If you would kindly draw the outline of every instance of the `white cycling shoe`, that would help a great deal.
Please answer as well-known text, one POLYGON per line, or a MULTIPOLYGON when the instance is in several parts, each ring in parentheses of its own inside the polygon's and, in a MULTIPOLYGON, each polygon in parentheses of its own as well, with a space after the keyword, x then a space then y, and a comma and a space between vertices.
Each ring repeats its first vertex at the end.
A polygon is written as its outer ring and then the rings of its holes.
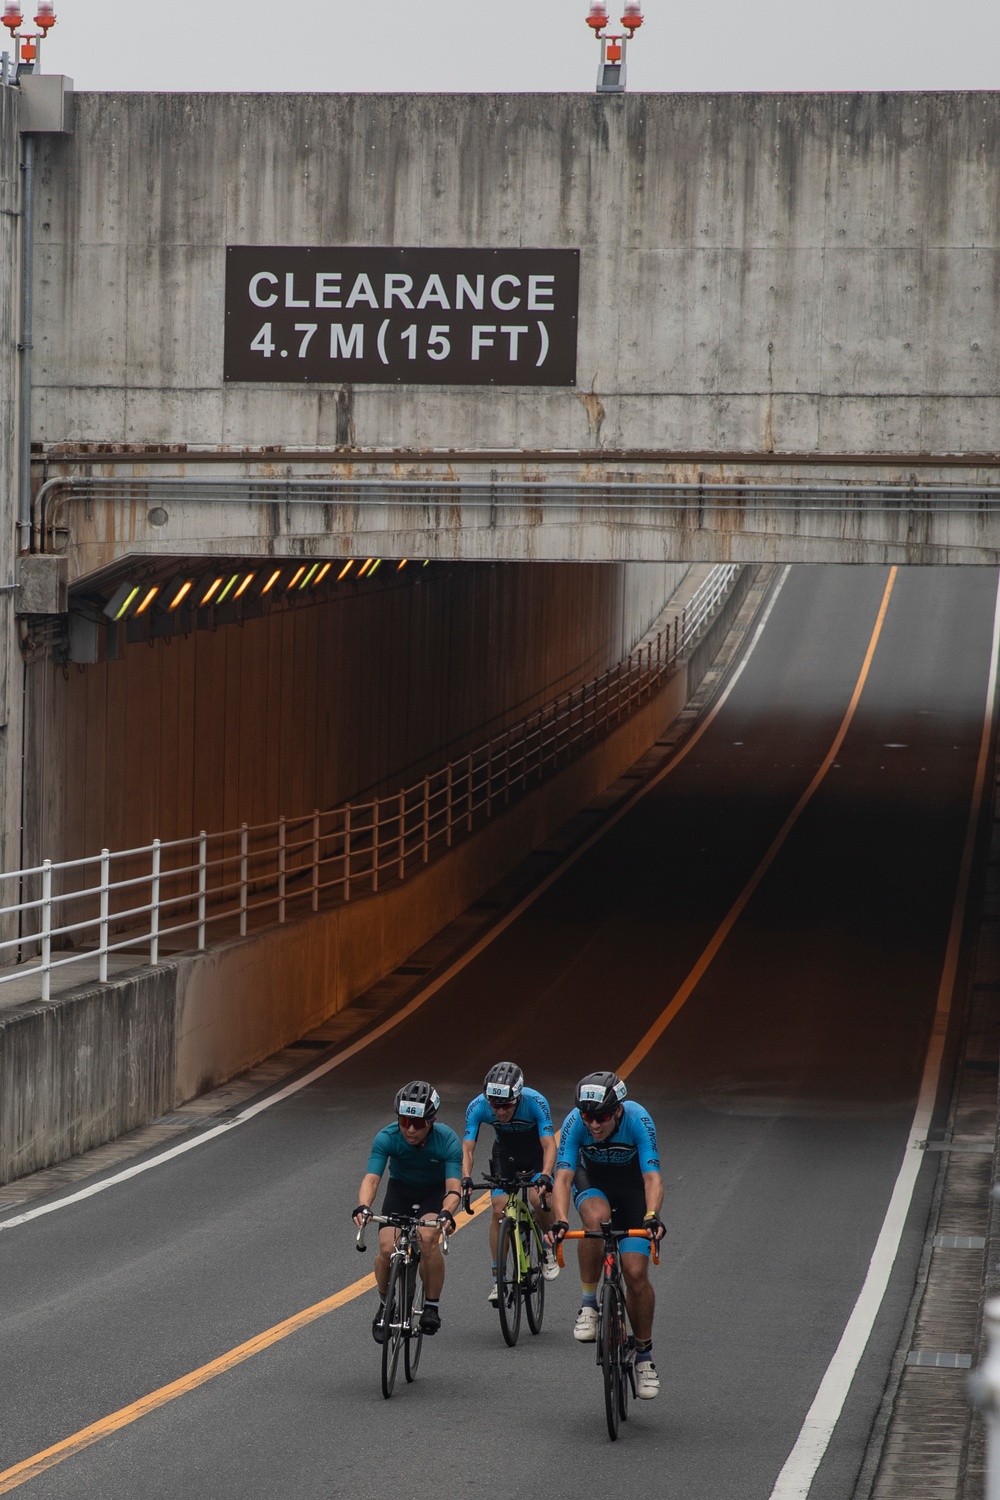
POLYGON ((651 1360, 645 1360, 636 1364, 634 1368, 637 1397, 641 1399, 654 1399, 659 1395, 660 1389, 659 1379, 654 1365, 651 1360))
POLYGON ((554 1250, 546 1249, 543 1256, 541 1269, 543 1277, 546 1281, 552 1281, 558 1277, 560 1269, 554 1250))
POLYGON ((487 1299, 489 1304, 494 1307, 498 1307, 498 1288, 495 1280, 493 1283, 487 1299))
POLYGON ((598 1312, 597 1308, 582 1307, 578 1313, 573 1330, 573 1335, 576 1340, 582 1342, 595 1342, 597 1337, 598 1319, 598 1312))

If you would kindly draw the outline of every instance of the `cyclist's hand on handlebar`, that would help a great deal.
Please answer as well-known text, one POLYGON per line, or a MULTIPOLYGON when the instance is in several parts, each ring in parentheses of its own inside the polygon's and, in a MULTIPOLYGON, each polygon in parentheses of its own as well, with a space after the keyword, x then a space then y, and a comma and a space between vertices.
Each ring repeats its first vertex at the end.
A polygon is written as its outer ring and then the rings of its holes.
POLYGON ((447 1210, 443 1210, 437 1214, 436 1219, 437 1223, 446 1233, 450 1235, 455 1233, 457 1228, 456 1221, 451 1213, 447 1210))
POLYGON ((362 1228, 372 1216, 372 1212, 369 1205, 359 1204, 353 1212, 351 1217, 353 1221, 358 1228, 362 1228))
POLYGON ((657 1214, 648 1214, 644 1217, 643 1225, 650 1233, 651 1241, 657 1245, 661 1242, 665 1234, 665 1227, 657 1214))
POLYGON ((543 1194, 552 1192, 553 1182, 551 1176, 545 1173, 537 1173, 533 1180, 533 1185, 540 1190, 543 1194))
POLYGON ((559 1245, 570 1227, 566 1221, 554 1221, 545 1235, 545 1239, 553 1246, 559 1245))

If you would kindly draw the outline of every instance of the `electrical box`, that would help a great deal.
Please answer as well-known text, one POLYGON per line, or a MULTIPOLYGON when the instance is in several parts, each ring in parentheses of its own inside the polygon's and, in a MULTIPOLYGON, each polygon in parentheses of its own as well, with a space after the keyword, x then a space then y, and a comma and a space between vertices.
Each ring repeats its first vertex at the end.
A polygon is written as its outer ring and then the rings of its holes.
POLYGON ((19 126, 21 134, 71 134, 73 129, 73 80, 65 75, 22 73, 19 79, 20 98, 20 113, 19 126))

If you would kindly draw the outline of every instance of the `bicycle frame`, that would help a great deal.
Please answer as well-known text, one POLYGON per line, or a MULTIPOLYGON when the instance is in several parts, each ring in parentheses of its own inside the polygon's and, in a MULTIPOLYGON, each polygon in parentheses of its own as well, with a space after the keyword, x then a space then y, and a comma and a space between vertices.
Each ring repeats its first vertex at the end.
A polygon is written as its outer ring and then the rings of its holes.
MULTIPOLYGON (((649 1240, 654 1264, 659 1262, 658 1241, 647 1228, 616 1230, 606 1221, 599 1230, 567 1231, 562 1239, 601 1239, 604 1244, 604 1256, 598 1290, 598 1319, 596 1361, 602 1370, 608 1433, 612 1441, 617 1439, 620 1421, 627 1420, 629 1391, 635 1397, 634 1350, 628 1331, 626 1301, 620 1246, 622 1239, 639 1238, 649 1240)), ((557 1256, 560 1266, 564 1265, 562 1240, 557 1247, 557 1256)))
POLYGON ((356 1242, 358 1251, 366 1251, 366 1233, 369 1222, 395 1230, 395 1240, 390 1255, 384 1305, 381 1357, 383 1395, 387 1400, 392 1394, 400 1349, 403 1348, 405 1377, 409 1383, 415 1378, 423 1337, 419 1324, 423 1303, 422 1287, 417 1288, 421 1248, 418 1230, 425 1227, 441 1231, 443 1255, 448 1253, 447 1229, 436 1220, 396 1214, 386 1215, 369 1214, 358 1231, 356 1242))
MULTIPOLYGON (((507 1196, 499 1231, 497 1249, 497 1304, 503 1338, 512 1347, 518 1338, 522 1301, 526 1310, 529 1327, 534 1335, 540 1331, 544 1309, 544 1283, 540 1269, 545 1255, 545 1244, 530 1203, 529 1194, 536 1174, 528 1172, 501 1176, 486 1175, 484 1181, 465 1190, 463 1205, 466 1212, 471 1212, 471 1191, 482 1188, 505 1191, 507 1196), (512 1243, 514 1250, 514 1276, 509 1275, 507 1266, 508 1248, 512 1243)), ((540 1207, 547 1208, 547 1195, 544 1189, 540 1191, 540 1207)))

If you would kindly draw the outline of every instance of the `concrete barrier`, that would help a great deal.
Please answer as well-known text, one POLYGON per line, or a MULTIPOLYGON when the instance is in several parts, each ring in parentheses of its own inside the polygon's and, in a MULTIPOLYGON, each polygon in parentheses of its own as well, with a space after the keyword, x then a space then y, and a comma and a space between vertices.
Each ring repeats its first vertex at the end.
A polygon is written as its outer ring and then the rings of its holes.
POLYGON ((455 846, 452 852, 382 893, 195 954, 176 957, 154 968, 0 1012, 0 1184, 52 1164, 131 1130, 260 1061, 349 1004, 491 888, 509 870, 633 764, 681 711, 711 664, 757 570, 746 569, 694 653, 651 700, 602 741, 455 846))

